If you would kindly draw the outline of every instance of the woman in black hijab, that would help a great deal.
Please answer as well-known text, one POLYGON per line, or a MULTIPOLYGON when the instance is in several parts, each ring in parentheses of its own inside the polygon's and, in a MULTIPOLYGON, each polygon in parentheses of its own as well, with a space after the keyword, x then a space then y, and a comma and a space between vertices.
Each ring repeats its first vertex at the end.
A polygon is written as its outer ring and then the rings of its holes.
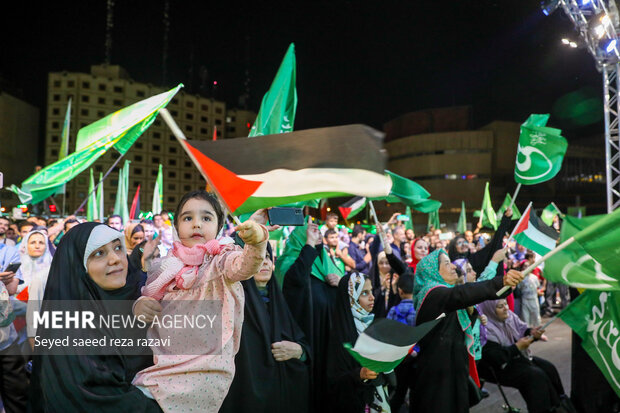
POLYGON ((303 333, 294 320, 273 274, 273 257, 271 248, 268 243, 267 256, 260 271, 251 279, 242 282, 245 294, 245 313, 241 337, 240 348, 235 358, 235 376, 228 394, 219 412, 262 412, 277 413, 292 412, 301 413, 308 412, 310 383, 309 346, 303 333))
MULTIPOLYGON (((31 389, 31 412, 77 412, 90 411, 118 413, 122 411, 143 412, 162 412, 156 402, 146 396, 131 383, 135 373, 152 364, 152 355, 136 356, 123 355, 117 348, 114 355, 77 355, 70 349, 66 349, 66 355, 34 355, 31 389)), ((88 222, 76 226, 62 238, 52 262, 42 305, 42 311, 50 309, 54 300, 66 300, 86 305, 95 313, 106 314, 111 300, 133 301, 139 297, 139 275, 134 271, 129 271, 123 235, 103 224, 88 222)), ((46 330, 41 338, 57 338, 67 335, 59 330, 46 330)))

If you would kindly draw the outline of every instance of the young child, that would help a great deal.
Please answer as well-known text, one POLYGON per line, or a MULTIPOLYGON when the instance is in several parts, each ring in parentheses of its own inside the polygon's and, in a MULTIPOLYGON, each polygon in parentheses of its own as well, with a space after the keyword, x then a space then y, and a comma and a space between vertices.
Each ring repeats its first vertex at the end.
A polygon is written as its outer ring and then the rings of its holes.
MULTIPOLYGON (((521 319, 531 328, 541 325, 539 297, 540 282, 538 276, 532 271, 517 287, 521 292, 521 319)), ((535 262, 535 254, 529 251, 525 256, 524 268, 527 268, 535 262)))
MULTIPOLYGON (((204 191, 195 191, 183 195, 174 216, 174 225, 179 239, 174 242, 172 249, 165 258, 147 263, 155 247, 145 248, 148 277, 140 299, 135 303, 134 314, 144 316, 150 321, 154 315, 173 315, 175 304, 182 304, 177 300, 214 300, 222 303, 221 324, 221 350, 213 347, 218 338, 202 330, 197 331, 195 335, 188 334, 187 343, 195 353, 197 348, 202 350, 200 355, 179 355, 163 354, 165 349, 154 348, 154 365, 138 373, 132 382, 148 396, 154 398, 165 412, 218 411, 227 393, 233 379, 235 370, 234 358, 239 348, 244 312, 244 292, 240 281, 248 279, 259 271, 265 256, 268 233, 265 227, 249 219, 235 229, 245 244, 244 249, 231 243, 220 244, 216 237, 224 223, 224 214, 216 197, 204 191), (153 300, 162 300, 163 308, 153 300)), ((156 328, 150 328, 148 337, 156 337, 165 333, 156 328)))

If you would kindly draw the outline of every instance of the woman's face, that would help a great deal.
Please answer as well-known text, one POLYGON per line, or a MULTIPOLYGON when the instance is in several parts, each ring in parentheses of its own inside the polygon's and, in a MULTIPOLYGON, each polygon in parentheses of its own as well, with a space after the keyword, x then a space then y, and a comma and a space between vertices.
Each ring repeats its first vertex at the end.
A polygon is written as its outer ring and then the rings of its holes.
POLYGON ((207 201, 203 199, 192 198, 185 203, 179 215, 178 222, 178 234, 183 246, 192 247, 199 244, 203 244, 211 240, 216 238, 218 230, 217 214, 211 204, 207 201))
POLYGON ((380 274, 386 274, 390 272, 391 271, 391 267, 389 263, 389 262, 385 256, 383 256, 379 259, 378 263, 378 267, 380 274))
POLYGON ((456 242, 456 251, 460 254, 466 254, 469 250, 469 246, 467 241, 465 238, 459 237, 456 242))
POLYGON ((30 236, 28 240, 27 251, 29 256, 33 258, 37 258, 42 256, 46 250, 45 239, 43 235, 38 233, 35 233, 30 236))
POLYGON ((142 223, 140 224, 144 229, 144 237, 149 241, 153 239, 154 232, 154 228, 152 224, 146 223, 142 223))
POLYGON ((105 290, 114 290, 123 287, 126 283, 128 263, 126 254, 123 250, 120 240, 116 239, 102 246, 91 253, 87 260, 87 271, 92 280, 100 287, 105 290))
POLYGON ((145 237, 145 233, 141 231, 140 231, 133 233, 131 237, 131 244, 130 248, 133 249, 143 241, 144 241, 145 237))
POLYGON ((428 255, 429 250, 427 241, 422 240, 418 240, 415 245, 414 248, 414 253, 416 260, 420 260, 428 255))
POLYGON ((507 319, 509 314, 509 308, 507 304, 506 300, 502 299, 497 301, 495 311, 497 318, 501 321, 503 321, 507 319))
POLYGON ((366 311, 371 312, 374 306, 374 297, 372 293, 372 287, 370 279, 366 279, 364 285, 363 289, 358 300, 360 306, 366 310, 366 311))
POLYGON ((415 234, 413 230, 411 229, 407 229, 405 232, 406 237, 408 241, 413 241, 414 237, 415 239, 415 234))
POLYGON ((262 287, 266 285, 269 281, 271 279, 274 267, 271 258, 267 255, 263 261, 258 273, 255 274, 254 279, 257 285, 262 287))
POLYGON ((467 263, 465 267, 466 268, 466 272, 467 280, 468 283, 475 282, 477 278, 477 275, 470 263, 467 263))
POLYGON ((458 275, 456 271, 456 266, 450 262, 448 256, 445 254, 439 254, 439 272, 445 282, 451 285, 455 285, 458 280, 458 275))

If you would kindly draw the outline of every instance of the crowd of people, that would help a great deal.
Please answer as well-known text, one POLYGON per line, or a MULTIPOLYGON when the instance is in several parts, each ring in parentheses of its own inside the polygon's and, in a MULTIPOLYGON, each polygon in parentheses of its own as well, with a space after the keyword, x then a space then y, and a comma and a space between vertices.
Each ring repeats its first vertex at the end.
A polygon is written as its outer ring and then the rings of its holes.
MULTIPOLYGON (((182 412, 192 411, 259 412, 466 412, 484 396, 484 380, 519 389, 530 412, 573 412, 555 367, 548 361, 532 355, 529 348, 533 341, 546 340, 540 318, 568 304, 567 287, 545 281, 541 268, 524 277, 521 270, 534 263, 535 254, 509 240, 512 210, 507 209, 495 234, 484 233, 480 227, 455 235, 435 228, 420 236, 393 215, 384 225, 344 227, 336 214, 328 213, 322 225, 307 222, 301 241, 291 236, 284 250, 295 248, 294 260, 283 266, 278 264, 266 211, 261 209, 240 225, 230 225, 216 197, 204 191, 187 192, 172 215, 164 211, 151 219, 125 223, 119 215, 111 215, 105 223, 87 222, 75 216, 58 219, 33 216, 18 222, 0 216, 0 394, 6 412, 38 411, 53 412, 91 411, 182 412), (207 337, 193 337, 199 349, 194 355, 78 355, 57 356, 34 353, 33 312, 45 309, 52 300, 134 300, 132 314, 149 320, 174 311, 174 300, 215 300, 222 303, 222 346, 218 355, 211 355, 207 337), (344 348, 345 343, 354 344, 361 333, 378 318, 387 318, 412 326, 444 317, 409 353, 394 371, 378 373, 360 365, 344 348), (330 259, 330 273, 316 272, 316 262, 330 259), (501 296, 496 295, 505 285, 511 288, 501 296)), ((148 334, 159 334, 154 326, 148 334)))

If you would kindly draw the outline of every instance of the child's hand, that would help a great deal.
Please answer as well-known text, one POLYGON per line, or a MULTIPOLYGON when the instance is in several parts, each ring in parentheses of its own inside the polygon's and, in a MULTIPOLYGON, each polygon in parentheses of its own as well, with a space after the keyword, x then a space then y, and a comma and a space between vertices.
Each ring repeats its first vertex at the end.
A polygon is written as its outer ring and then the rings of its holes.
POLYGON ((266 241, 265 234, 262 226, 256 222, 251 220, 248 220, 243 223, 235 227, 235 229, 240 237, 246 244, 255 245, 260 243, 266 241))
POLYGON ((268 231, 274 231, 280 228, 280 225, 271 225, 267 226, 268 220, 268 211, 267 213, 268 208, 266 209, 260 209, 256 211, 251 215, 249 219, 258 223, 266 226, 268 231))
POLYGON ((158 301, 153 298, 144 296, 138 300, 135 304, 133 311, 136 317, 143 316, 144 320, 148 323, 152 322, 155 316, 160 316, 162 311, 162 306, 158 301))
POLYGON ((484 315, 480 315, 480 321, 482 325, 486 326, 488 321, 488 318, 484 315))

